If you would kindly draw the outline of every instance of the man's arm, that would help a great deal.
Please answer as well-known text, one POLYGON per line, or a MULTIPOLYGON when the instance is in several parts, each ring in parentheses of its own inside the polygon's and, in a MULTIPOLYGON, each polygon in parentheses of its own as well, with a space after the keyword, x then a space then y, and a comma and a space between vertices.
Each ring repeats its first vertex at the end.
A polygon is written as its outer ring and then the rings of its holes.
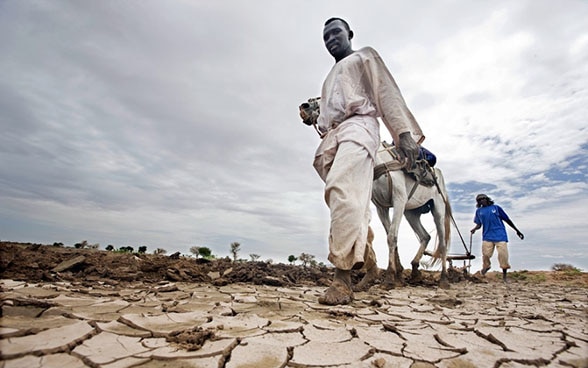
POLYGON ((471 234, 474 234, 477 230, 481 228, 481 224, 476 224, 476 226, 475 227, 471 229, 471 234))
POLYGON ((522 240, 524 239, 524 234, 519 231, 512 221, 513 220, 507 219, 505 220, 504 220, 511 228, 515 230, 518 237, 522 240))
POLYGON ((395 144, 399 149, 400 153, 407 161, 407 169, 411 169, 418 156, 418 145, 424 140, 424 136, 420 127, 416 120, 408 108, 394 79, 381 58, 377 52, 370 48, 365 48, 360 51, 363 60, 364 70, 367 74, 371 85, 367 88, 371 89, 374 102, 383 122, 392 136, 395 144))

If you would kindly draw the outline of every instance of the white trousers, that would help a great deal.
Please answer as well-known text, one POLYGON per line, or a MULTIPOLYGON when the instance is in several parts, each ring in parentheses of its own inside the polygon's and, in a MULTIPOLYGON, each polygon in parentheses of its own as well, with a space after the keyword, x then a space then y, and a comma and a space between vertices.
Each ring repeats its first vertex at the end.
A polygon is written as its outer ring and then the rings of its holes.
POLYGON ((364 262, 364 257, 376 257, 368 240, 368 228, 371 215, 370 210, 374 162, 367 149, 360 144, 350 141, 340 142, 334 155, 324 155, 329 157, 319 157, 315 162, 315 168, 325 183, 325 200, 330 210, 331 219, 329 239, 329 260, 337 269, 349 270, 364 262))

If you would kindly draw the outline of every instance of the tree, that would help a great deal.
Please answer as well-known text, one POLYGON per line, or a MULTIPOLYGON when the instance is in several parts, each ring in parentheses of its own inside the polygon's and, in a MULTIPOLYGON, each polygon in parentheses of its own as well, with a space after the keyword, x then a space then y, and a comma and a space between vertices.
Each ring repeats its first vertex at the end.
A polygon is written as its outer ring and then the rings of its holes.
POLYGON ((299 259, 303 264, 304 268, 305 267, 310 263, 312 266, 315 257, 316 256, 304 253, 301 253, 299 257, 299 259))
POLYGON ((74 244, 74 247, 78 249, 82 249, 86 248, 88 244, 87 240, 83 240, 82 242, 74 244))
POLYGON ((196 258, 198 258, 200 253, 200 247, 198 246, 193 246, 190 248, 190 252, 196 256, 196 258))
POLYGON ((112 245, 107 245, 105 249, 105 250, 110 251, 112 251, 116 248, 112 245))
POLYGON ((206 247, 200 247, 198 253, 201 256, 206 259, 208 259, 212 258, 212 252, 210 248, 206 247))
POLYGON ((154 250, 154 254, 158 255, 162 255, 167 253, 167 251, 165 249, 161 248, 156 248, 158 249, 154 250))
POLYGON ((295 263, 297 259, 298 261, 298 258, 293 255, 289 255, 288 260, 290 264, 294 264, 294 261, 295 263))
POLYGON ((260 257, 260 255, 258 254, 250 254, 250 257, 252 262, 256 262, 260 257))
POLYGON ((119 250, 121 252, 125 252, 132 253, 134 252, 134 248, 131 246, 122 246, 124 247, 120 247, 119 250))
POLYGON ((231 252, 233 255, 233 261, 235 262, 237 261, 238 253, 240 250, 240 246, 241 246, 239 242, 232 242, 230 246, 231 252))
POLYGON ((139 246, 138 251, 138 253, 142 254, 146 253, 147 249, 147 246, 139 246))

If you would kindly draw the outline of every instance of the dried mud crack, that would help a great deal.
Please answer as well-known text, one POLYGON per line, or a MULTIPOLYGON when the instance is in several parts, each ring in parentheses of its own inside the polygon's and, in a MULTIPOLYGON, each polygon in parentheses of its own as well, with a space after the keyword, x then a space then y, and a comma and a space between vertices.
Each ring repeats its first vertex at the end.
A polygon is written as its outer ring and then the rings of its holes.
MULTIPOLYGON (((152 368, 168 366, 181 367, 440 367, 588 367, 588 333, 586 319, 588 308, 588 277, 584 274, 574 277, 553 272, 543 273, 539 283, 514 280, 507 286, 490 274, 486 278, 466 277, 460 271, 448 291, 436 288, 436 272, 424 272, 423 284, 386 290, 377 284, 365 292, 358 292, 350 305, 329 307, 316 303, 331 276, 332 269, 249 262, 236 263, 226 259, 207 262, 162 256, 125 254, 22 244, 0 244, 1 289, 0 367, 135 367, 152 368)), ((358 282, 362 274, 354 275, 358 282)))

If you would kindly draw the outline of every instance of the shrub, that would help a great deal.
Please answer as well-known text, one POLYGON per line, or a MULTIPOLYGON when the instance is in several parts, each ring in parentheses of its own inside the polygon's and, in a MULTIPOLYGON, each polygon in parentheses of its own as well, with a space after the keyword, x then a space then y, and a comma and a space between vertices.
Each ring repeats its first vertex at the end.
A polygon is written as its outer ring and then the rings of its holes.
POLYGON ((569 264, 558 263, 553 265, 552 268, 553 271, 564 271, 579 272, 581 271, 577 268, 569 264))
POLYGON ((80 243, 73 244, 75 245, 73 246, 77 249, 83 249, 87 247, 88 245, 88 244, 87 240, 85 240, 80 243))
POLYGON ((306 267, 309 263, 311 266, 316 265, 315 256, 310 254, 302 253, 301 253, 298 258, 303 264, 304 267, 306 267))
MULTIPOLYGON (((514 280, 519 281, 524 281, 532 283, 541 283, 546 281, 546 276, 542 273, 534 273, 527 270, 523 270, 519 271, 514 271, 509 273, 509 277, 514 280)), ((496 273, 496 278, 502 278, 502 273, 496 273)))
POLYGON ((213 259, 214 257, 210 248, 206 247, 199 247, 198 254, 204 258, 207 259, 213 259))
POLYGON ((190 248, 190 252, 196 256, 197 259, 199 255, 200 248, 199 246, 193 246, 190 248))

